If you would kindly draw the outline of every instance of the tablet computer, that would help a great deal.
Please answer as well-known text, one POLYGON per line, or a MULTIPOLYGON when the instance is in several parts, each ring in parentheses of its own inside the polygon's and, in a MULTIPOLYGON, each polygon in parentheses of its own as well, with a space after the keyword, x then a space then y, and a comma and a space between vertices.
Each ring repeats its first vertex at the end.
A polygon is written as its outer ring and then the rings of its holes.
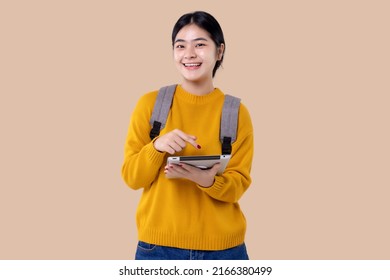
POLYGON ((168 157, 167 162, 169 164, 178 164, 182 163, 192 165, 201 169, 210 169, 214 164, 218 163, 222 164, 221 165, 217 173, 219 175, 221 175, 225 169, 230 159, 231 155, 206 155, 202 156, 174 156, 168 157))

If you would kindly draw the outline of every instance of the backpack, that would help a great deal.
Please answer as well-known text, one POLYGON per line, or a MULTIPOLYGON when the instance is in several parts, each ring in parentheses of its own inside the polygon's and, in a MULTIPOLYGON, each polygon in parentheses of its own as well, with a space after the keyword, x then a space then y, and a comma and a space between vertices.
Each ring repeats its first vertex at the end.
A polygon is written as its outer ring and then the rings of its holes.
MULTIPOLYGON (((238 116, 241 99, 230 95, 225 95, 220 126, 220 139, 222 146, 222 155, 231 154, 232 147, 231 146, 236 140, 238 121, 238 116)), ((167 86, 160 88, 154 106, 153 112, 150 121, 151 126, 150 137, 152 140, 160 134, 160 130, 164 128, 171 105, 177 84, 173 85, 167 86)))

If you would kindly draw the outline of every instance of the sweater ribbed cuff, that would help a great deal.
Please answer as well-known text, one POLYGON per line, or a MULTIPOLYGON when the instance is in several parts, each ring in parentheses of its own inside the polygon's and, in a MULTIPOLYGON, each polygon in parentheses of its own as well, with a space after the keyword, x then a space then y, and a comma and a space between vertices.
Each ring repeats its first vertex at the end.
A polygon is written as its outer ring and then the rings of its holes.
POLYGON ((213 185, 207 188, 199 185, 197 186, 200 188, 205 192, 209 194, 212 197, 217 197, 219 196, 221 191, 223 187, 224 182, 223 181, 223 177, 219 176, 215 176, 215 180, 213 185))
POLYGON ((145 146, 144 147, 145 150, 149 161, 153 164, 160 166, 162 165, 165 155, 165 154, 166 153, 157 151, 154 147, 154 143, 155 139, 154 140, 145 146))

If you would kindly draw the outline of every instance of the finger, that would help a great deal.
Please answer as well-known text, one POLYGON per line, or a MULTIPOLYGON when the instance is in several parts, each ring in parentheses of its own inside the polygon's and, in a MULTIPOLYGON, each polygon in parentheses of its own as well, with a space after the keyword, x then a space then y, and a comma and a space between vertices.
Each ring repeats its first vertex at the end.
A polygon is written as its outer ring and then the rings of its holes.
POLYGON ((168 171, 169 169, 170 164, 168 164, 164 167, 164 171, 168 171))
POLYGON ((187 170, 182 167, 184 166, 178 165, 174 165, 172 169, 171 167, 171 171, 174 173, 177 178, 188 178, 188 175, 192 172, 190 172, 187 170))
POLYGON ((194 172, 192 171, 196 170, 200 169, 191 165, 181 163, 181 165, 182 169, 186 170, 188 172, 194 172))
POLYGON ((176 136, 173 140, 176 144, 180 146, 182 149, 186 147, 186 143, 181 137, 176 135, 176 136))
POLYGON ((183 168, 182 164, 172 164, 172 167, 171 165, 170 170, 180 175, 184 175, 185 174, 189 172, 187 170, 183 168))
POLYGON ((180 152, 183 148, 175 142, 170 142, 172 143, 169 143, 170 148, 171 148, 176 152, 180 152))
POLYGON ((170 165, 166 165, 164 169, 164 172, 167 176, 172 177, 173 177, 172 170, 173 172, 171 165, 169 164, 170 165))
POLYGON ((173 131, 183 139, 191 138, 192 140, 196 141, 197 137, 193 135, 188 134, 178 129, 176 129, 173 131))
POLYGON ((166 152, 170 154, 170 155, 174 155, 175 154, 175 150, 169 146, 167 145, 165 149, 163 150, 166 152))
POLYGON ((201 149, 201 147, 196 141, 197 137, 195 136, 184 133, 183 131, 177 130, 176 132, 179 137, 193 146, 197 149, 201 149))
POLYGON ((164 170, 165 176, 170 179, 176 178, 175 177, 169 169, 170 168, 168 168, 164 170))
POLYGON ((182 168, 175 164, 171 164, 167 166, 164 171, 165 175, 169 178, 183 178, 184 175, 185 177, 185 173, 182 168))
POLYGON ((185 141, 187 141, 187 142, 197 149, 201 149, 201 147, 195 140, 189 139, 185 141))

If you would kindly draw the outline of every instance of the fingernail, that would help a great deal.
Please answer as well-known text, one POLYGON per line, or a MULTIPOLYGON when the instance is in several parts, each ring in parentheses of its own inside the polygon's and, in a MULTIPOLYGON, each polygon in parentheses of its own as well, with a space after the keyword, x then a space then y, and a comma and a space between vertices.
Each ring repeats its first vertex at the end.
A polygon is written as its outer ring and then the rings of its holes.
POLYGON ((201 149, 201 146, 199 145, 196 146, 198 147, 196 148, 201 149))

